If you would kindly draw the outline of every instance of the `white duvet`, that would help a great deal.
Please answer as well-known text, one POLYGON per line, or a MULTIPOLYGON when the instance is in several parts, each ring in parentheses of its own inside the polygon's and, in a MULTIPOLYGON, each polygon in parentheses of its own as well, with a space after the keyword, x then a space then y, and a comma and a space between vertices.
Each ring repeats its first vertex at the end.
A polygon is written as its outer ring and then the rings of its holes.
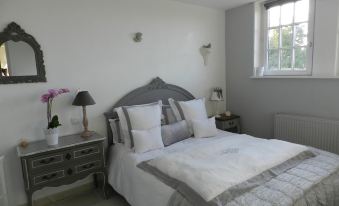
POLYGON ((307 150, 307 147, 277 140, 269 140, 254 138, 247 135, 237 135, 237 138, 221 138, 206 144, 193 146, 182 151, 159 157, 150 161, 149 164, 171 177, 185 183, 198 193, 207 202, 213 199, 226 190, 247 180, 260 174, 265 171, 283 163, 288 160, 307 150))
POLYGON ((238 182, 245 180, 260 173, 264 168, 268 169, 292 157, 301 152, 306 150, 306 147, 275 140, 265 140, 243 135, 236 135, 231 133, 219 131, 218 136, 210 138, 197 139, 191 138, 162 149, 141 154, 135 154, 121 145, 117 145, 111 148, 111 153, 109 169, 109 182, 116 191, 125 197, 128 202, 133 206, 166 206, 174 190, 157 179, 152 175, 145 172, 136 166, 143 161, 151 160, 150 163, 172 177, 187 183, 206 200, 214 197, 238 182), (221 171, 228 173, 220 175, 221 171))

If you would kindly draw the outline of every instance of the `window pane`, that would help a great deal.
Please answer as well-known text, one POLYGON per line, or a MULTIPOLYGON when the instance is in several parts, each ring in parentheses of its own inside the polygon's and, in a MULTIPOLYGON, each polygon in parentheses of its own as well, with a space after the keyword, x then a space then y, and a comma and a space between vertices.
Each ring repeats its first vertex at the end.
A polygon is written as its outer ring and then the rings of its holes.
POLYGON ((272 49, 278 49, 279 47, 280 37, 279 33, 279 29, 272 29, 270 30, 269 31, 269 48, 272 49))
POLYGON ((281 70, 292 70, 292 50, 282 49, 281 52, 281 70))
POLYGON ((280 6, 275 6, 277 7, 273 7, 268 10, 269 14, 268 17, 269 15, 269 27, 275 27, 280 25, 280 6))
POLYGON ((308 38, 307 39, 308 31, 308 25, 307 23, 303 23, 303 24, 296 25, 295 28, 295 45, 298 46, 307 46, 308 38))
POLYGON ((269 70, 278 70, 279 68, 279 50, 269 50, 268 55, 268 66, 269 70))
POLYGON ((281 8, 281 24, 283 25, 292 24, 293 22, 294 3, 287 3, 289 4, 282 5, 281 8))
POLYGON ((296 47, 295 50, 295 70, 306 70, 306 61, 307 51, 306 47, 296 47))
POLYGON ((295 22, 304 22, 308 21, 309 15, 309 0, 300 0, 302 1, 297 1, 295 4, 295 22))
POLYGON ((282 33, 282 37, 281 35, 282 41, 282 46, 280 47, 285 48, 291 48, 294 46, 292 45, 293 39, 293 35, 292 35, 293 33, 292 26, 288 26, 286 27, 282 27, 281 31, 282 33))

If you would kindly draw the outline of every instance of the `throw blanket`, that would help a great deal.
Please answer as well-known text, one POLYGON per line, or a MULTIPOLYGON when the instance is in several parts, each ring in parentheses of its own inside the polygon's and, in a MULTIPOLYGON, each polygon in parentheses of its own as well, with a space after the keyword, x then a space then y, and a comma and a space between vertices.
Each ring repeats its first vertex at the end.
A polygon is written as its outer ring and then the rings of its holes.
POLYGON ((315 156, 307 147, 276 140, 267 140, 254 138, 246 135, 238 135, 234 136, 217 139, 212 143, 198 146, 193 148, 188 148, 184 151, 157 158, 140 164, 139 167, 152 174, 165 183, 178 191, 173 197, 171 201, 175 206, 179 201, 181 205, 225 205, 240 196, 252 189, 274 178, 290 169, 295 167, 305 160, 315 156))

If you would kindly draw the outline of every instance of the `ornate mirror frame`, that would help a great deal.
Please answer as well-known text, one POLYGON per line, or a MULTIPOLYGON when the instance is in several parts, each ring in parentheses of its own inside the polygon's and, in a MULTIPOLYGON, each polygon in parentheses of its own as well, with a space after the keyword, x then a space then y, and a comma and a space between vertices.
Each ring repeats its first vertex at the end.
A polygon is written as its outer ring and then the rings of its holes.
POLYGON ((0 77, 0 84, 7 84, 26 83, 43 82, 47 82, 44 62, 43 55, 40 44, 38 43, 32 35, 26 33, 19 25, 14 22, 11 22, 4 30, 4 31, 0 33, 0 45, 1 45, 6 42, 11 40, 15 42, 23 41, 24 42, 30 45, 34 51, 36 64, 37 75, 27 76, 18 76, 4 77, 0 77))

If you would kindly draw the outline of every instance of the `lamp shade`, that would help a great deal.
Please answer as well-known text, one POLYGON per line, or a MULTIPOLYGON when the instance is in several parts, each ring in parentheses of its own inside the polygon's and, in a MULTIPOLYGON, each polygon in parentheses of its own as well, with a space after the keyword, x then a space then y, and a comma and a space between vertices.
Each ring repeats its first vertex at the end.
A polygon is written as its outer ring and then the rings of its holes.
POLYGON ((212 101, 221 101, 221 99, 219 97, 217 92, 215 91, 213 91, 210 99, 212 101))
POLYGON ((92 105, 96 104, 94 100, 91 96, 88 91, 82 91, 78 93, 72 104, 72 105, 77 106, 85 106, 92 105))
POLYGON ((222 90, 221 88, 215 88, 212 92, 210 100, 213 101, 223 101, 223 97, 222 90))

